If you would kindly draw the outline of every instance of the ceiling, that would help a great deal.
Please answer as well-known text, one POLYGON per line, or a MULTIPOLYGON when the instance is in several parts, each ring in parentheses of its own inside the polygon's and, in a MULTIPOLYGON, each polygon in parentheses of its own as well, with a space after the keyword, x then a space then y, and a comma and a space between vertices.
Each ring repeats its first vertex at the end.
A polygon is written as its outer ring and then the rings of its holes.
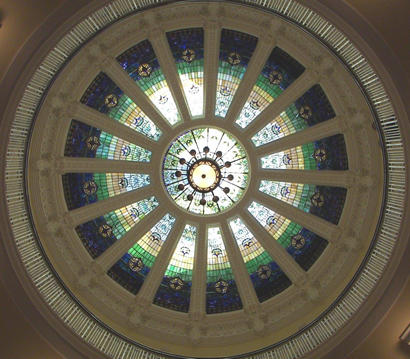
MULTIPOLYGON (((5 1, 1 8, 3 26, 0 32, 0 45, 2 49, 2 54, 0 66, 0 78, 4 74, 13 57, 30 34, 62 1, 39 1, 30 9, 31 1, 5 1)), ((2 315, 1 332, 8 333, 1 337, 1 348, 7 351, 1 354, 6 358, 19 358, 26 357, 29 351, 31 358, 56 358, 60 357, 32 328, 19 312, 2 286, 0 296, 3 302, 2 311, 7 308, 2 315), (25 341, 24 347, 18 344, 25 341)), ((410 288, 408 284, 404 291, 391 311, 372 335, 363 342, 352 354, 350 358, 362 358, 370 355, 374 358, 386 358, 386 350, 395 352, 395 358, 406 357, 405 349, 397 345, 397 338, 409 320, 409 309, 404 305, 410 297, 410 288)), ((356 8, 382 33, 385 40, 400 59, 408 74, 410 74, 410 63, 407 55, 410 51, 403 45, 403 39, 396 34, 403 34, 406 24, 405 8, 409 3, 405 1, 395 1, 395 6, 386 7, 385 2, 375 0, 370 8, 367 1, 351 1, 356 8), (387 21, 393 17, 395 21, 387 21)))

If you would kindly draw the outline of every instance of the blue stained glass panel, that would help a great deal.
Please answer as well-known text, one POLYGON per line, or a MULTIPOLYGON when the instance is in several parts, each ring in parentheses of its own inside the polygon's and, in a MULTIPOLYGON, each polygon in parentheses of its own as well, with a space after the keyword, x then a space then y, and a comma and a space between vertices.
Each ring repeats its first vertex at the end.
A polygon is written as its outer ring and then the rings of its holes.
POLYGON ((149 175, 145 174, 117 173, 67 173, 62 176, 64 193, 68 209, 71 210, 77 208, 126 192, 130 191, 149 185, 150 181, 149 175), (90 188, 92 191, 86 189, 90 188), (96 187, 94 187, 93 182, 96 187))
POLYGON ((252 202, 248 209, 251 214, 268 232, 273 238, 279 242, 303 269, 307 271, 315 262, 320 256, 326 247, 328 243, 326 240, 303 227, 276 213, 270 209, 256 202, 252 202))
POLYGON ((284 169, 329 170, 348 170, 348 160, 345 142, 343 134, 339 134, 283 151, 268 155, 261 158, 261 166, 265 169, 284 169))
POLYGON ((309 184, 304 184, 280 182, 262 180, 260 184, 259 190, 273 197, 288 203, 304 211, 318 216, 337 225, 342 214, 347 192, 346 188, 325 186, 317 186, 309 184))
POLYGON ((258 39, 251 35, 232 30, 222 29, 220 46, 219 63, 217 81, 217 89, 215 114, 216 116, 225 117, 235 94, 244 75, 251 57, 256 47, 258 39))
POLYGON ((298 62, 285 52, 276 46, 270 55, 249 96, 236 122, 240 126, 244 128, 250 124, 259 114, 265 110, 267 106, 271 103, 297 78, 303 73, 304 67, 298 62))
POLYGON ((236 218, 229 223, 234 237, 239 248, 247 270, 259 300, 261 302, 265 301, 281 292, 291 285, 291 282, 272 258, 264 249, 259 242, 240 218, 236 218))
POLYGON ((148 97, 154 105, 172 126, 181 120, 181 118, 172 95, 151 44, 148 40, 144 40, 126 51, 116 58, 123 68, 137 84, 148 97))
POLYGON ((320 85, 315 85, 278 116, 269 123, 252 137, 252 141, 257 147, 274 141, 280 138, 284 137, 335 117, 334 111, 332 107, 320 85))
POLYGON ((123 92, 105 73, 101 72, 90 85, 82 97, 80 101, 85 104, 97 110, 102 113, 106 114, 111 118, 156 141, 160 138, 162 132, 134 102, 127 96, 123 92))
POLYGON ((85 124, 76 120, 72 120, 70 128, 67 137, 64 155, 70 157, 82 157, 97 158, 143 162, 149 162, 151 158, 152 153, 148 150, 121 139, 97 128, 85 124))
POLYGON ((166 33, 167 39, 176 63, 177 69, 185 96, 191 115, 194 117, 203 115, 204 95, 203 77, 204 75, 204 59, 203 55, 204 35, 202 28, 189 28, 166 33))
POLYGON ((188 312, 189 308, 192 282, 192 275, 194 262, 195 242, 197 238, 197 228, 187 224, 184 229, 176 247, 161 283, 154 298, 154 304, 181 312, 188 312))
POLYGON ((79 225, 75 229, 84 246, 92 258, 96 258, 100 255, 115 242, 120 239, 137 223, 144 217, 157 207, 159 204, 155 197, 151 197, 129 205, 108 213, 95 219, 79 225))

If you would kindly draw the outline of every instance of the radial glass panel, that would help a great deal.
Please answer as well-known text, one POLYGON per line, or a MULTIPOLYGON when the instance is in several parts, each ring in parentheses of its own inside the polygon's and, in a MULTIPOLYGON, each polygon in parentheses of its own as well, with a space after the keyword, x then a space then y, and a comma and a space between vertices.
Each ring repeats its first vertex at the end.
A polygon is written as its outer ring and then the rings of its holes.
POLYGON ((291 183, 262 180, 259 189, 260 191, 280 200, 284 201, 306 212, 314 214, 337 225, 342 213, 347 192, 346 188, 323 186, 319 186, 308 184, 291 183))
POLYGON ((127 96, 123 92, 105 73, 101 72, 94 80, 83 95, 80 101, 85 104, 107 115, 111 118, 156 141, 160 138, 162 132, 134 102, 127 96))
POLYGON ((64 193, 68 209, 70 210, 111 197, 149 185, 150 181, 149 175, 145 174, 121 173, 70 173, 62 175, 64 193))
POLYGON ((335 114, 331 105, 322 89, 319 85, 315 85, 278 116, 252 137, 252 141, 257 147, 271 142, 302 130, 335 117, 335 114))
POLYGON ((187 224, 185 227, 179 240, 158 290, 154 298, 154 303, 161 306, 183 312, 188 312, 189 308, 192 280, 192 275, 194 262, 195 242, 197 238, 197 228, 187 224))
POLYGON ((148 40, 144 40, 117 57, 117 60, 125 70, 149 98, 154 105, 172 126, 181 120, 181 118, 172 95, 151 44, 148 40))
POLYGON ((247 126, 271 103, 298 77, 303 73, 304 67, 298 62, 280 48, 276 47, 271 53, 248 98, 236 122, 240 127, 244 128, 247 126))
POLYGON ((149 162, 151 158, 152 153, 148 150, 121 139, 97 128, 85 124, 76 120, 72 120, 70 128, 67 137, 64 155, 70 157, 83 157, 133 161, 144 162, 149 162))
POLYGON ((80 225, 76 227, 76 231, 86 249, 94 259, 100 255, 115 242, 125 235, 131 228, 154 209, 158 206, 158 202, 154 196, 140 201, 108 213, 95 219, 80 225))
POLYGON ((327 246, 328 242, 324 239, 303 227, 276 213, 272 210, 256 202, 253 202, 248 208, 249 211, 255 218, 268 232, 274 239, 278 241, 304 270, 308 270, 319 257, 327 246))
POLYGON ((256 47, 258 39, 251 35, 232 30, 222 29, 221 37, 217 83, 216 105, 215 114, 216 116, 225 117, 235 94, 244 75, 251 57, 256 47))
POLYGON ((234 237, 239 248, 257 295, 260 302, 262 302, 272 297, 286 289, 291 283, 288 277, 283 272, 277 264, 265 250, 240 218, 236 218, 229 223, 234 237))
POLYGON ((191 114, 194 117, 203 115, 204 95, 203 79, 204 71, 204 55, 203 57, 204 36, 202 28, 192 28, 168 32, 166 35, 177 66, 177 71, 180 78, 185 97, 191 114))
POLYGON ((224 211, 234 205, 243 196, 249 181, 249 169, 247 156, 241 144, 227 132, 213 128, 204 127, 191 130, 178 136, 171 144, 163 160, 163 180, 168 193, 177 205, 193 213, 210 215, 224 211))
POLYGON ((175 222, 175 218, 168 214, 167 214, 142 237, 138 240, 136 244, 129 249, 116 264, 114 264, 108 272, 108 275, 133 294, 137 294, 146 278, 163 244, 167 238, 175 222))
POLYGON ((348 170, 348 161, 345 142, 342 134, 341 134, 299 146, 290 149, 265 156, 261 158, 261 166, 265 169, 282 169, 331 170, 348 170))
POLYGON ((208 314, 227 312, 240 309, 242 308, 242 303, 238 291, 231 267, 219 227, 212 227, 207 230, 208 241, 207 270, 206 310, 208 314))

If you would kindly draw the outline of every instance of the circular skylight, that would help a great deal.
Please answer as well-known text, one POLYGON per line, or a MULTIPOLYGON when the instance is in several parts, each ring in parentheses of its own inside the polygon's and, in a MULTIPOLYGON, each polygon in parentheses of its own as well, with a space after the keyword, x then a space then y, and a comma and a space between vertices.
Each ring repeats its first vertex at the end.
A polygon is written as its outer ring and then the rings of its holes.
MULTIPOLYGON (((361 263, 374 235, 382 200, 383 170, 378 134, 370 127, 374 119, 358 86, 344 66, 320 42, 277 16, 254 9, 230 4, 192 2, 136 13, 99 33, 67 63, 45 97, 33 127, 28 158, 27 182, 33 221, 50 262, 87 315, 100 319, 111 338, 126 338, 136 349, 140 343, 156 351, 179 356, 233 356, 262 349, 285 340, 299 328, 306 328, 337 301, 361 263)), ((84 322, 76 317, 69 325, 84 322)))
POLYGON ((168 193, 176 204, 184 209, 197 214, 214 214, 226 210, 238 202, 246 189, 249 182, 249 166, 247 156, 241 144, 227 132, 215 128, 205 127, 190 130, 178 136, 171 144, 165 155, 163 163, 163 180, 168 193))

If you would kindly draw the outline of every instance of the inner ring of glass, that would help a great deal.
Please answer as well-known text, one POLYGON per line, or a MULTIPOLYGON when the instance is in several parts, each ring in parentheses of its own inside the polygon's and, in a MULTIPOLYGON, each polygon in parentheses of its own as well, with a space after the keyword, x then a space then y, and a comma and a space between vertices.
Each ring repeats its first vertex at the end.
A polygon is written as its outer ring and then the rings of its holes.
POLYGON ((226 210, 239 201, 248 186, 249 178, 249 169, 247 155, 242 145, 228 132, 216 128, 203 127, 190 130, 178 136, 170 145, 163 160, 163 181, 168 193, 177 205, 193 213, 208 215, 215 214, 226 210))

